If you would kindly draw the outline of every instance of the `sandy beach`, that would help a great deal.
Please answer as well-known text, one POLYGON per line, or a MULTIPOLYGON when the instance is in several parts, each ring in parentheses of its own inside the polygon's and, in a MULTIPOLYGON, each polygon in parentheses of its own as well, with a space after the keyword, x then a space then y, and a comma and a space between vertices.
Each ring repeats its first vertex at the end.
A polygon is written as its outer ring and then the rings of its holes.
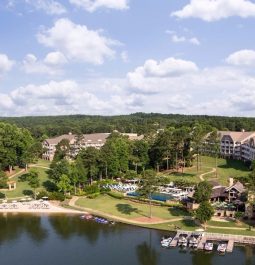
POLYGON ((31 202, 22 203, 24 202, 11 203, 4 203, 0 204, 0 213, 50 213, 66 213, 79 214, 83 213, 84 215, 84 212, 77 210, 70 209, 66 208, 64 208, 51 202, 46 201, 48 202, 31 201, 31 202))

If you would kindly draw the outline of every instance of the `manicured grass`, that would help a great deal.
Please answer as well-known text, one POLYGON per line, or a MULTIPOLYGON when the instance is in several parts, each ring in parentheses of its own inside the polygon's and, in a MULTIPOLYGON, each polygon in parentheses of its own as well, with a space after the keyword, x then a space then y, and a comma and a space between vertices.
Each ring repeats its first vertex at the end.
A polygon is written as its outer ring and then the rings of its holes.
MULTIPOLYGON (((99 211, 119 217, 124 218, 131 219, 143 217, 148 217, 149 211, 149 205, 147 204, 133 202, 125 199, 120 200, 111 197, 107 195, 100 195, 94 199, 82 198, 78 199, 76 205, 81 207, 88 208, 99 211)), ((152 206, 152 215, 159 218, 164 219, 171 219, 180 217, 184 215, 189 215, 186 212, 179 209, 168 207, 156 206, 152 206)))
POLYGON ((240 235, 255 236, 255 232, 254 230, 252 231, 248 231, 247 229, 239 230, 224 229, 214 228, 208 228, 207 227, 206 232, 209 232, 223 234, 227 234, 240 235))
POLYGON ((207 224, 211 226, 226 227, 242 228, 247 228, 250 226, 248 225, 243 222, 227 221, 209 221, 207 224))
MULTIPOLYGON (((23 197, 26 195, 23 193, 28 193, 32 191, 31 187, 29 186, 27 181, 21 181, 22 176, 27 173, 25 173, 11 179, 12 181, 16 181, 17 187, 15 190, 11 191, 8 191, 2 192, 6 194, 7 198, 12 198, 23 197)), ((43 185, 43 182, 47 181, 48 179, 46 172, 47 170, 43 168, 31 168, 31 169, 36 171, 40 174, 39 175, 41 185, 43 185)), ((37 189, 38 191, 44 189, 43 186, 42 187, 37 189)))
POLYGON ((41 166, 49 167, 51 163, 51 161, 42 159, 38 159, 38 161, 34 164, 41 166))
MULTIPOLYGON (((238 177, 245 176, 249 175, 250 171, 249 170, 242 161, 236 160, 228 160, 219 158, 217 161, 217 173, 209 173, 204 176, 204 179, 209 180, 213 180, 217 181, 223 185, 227 185, 229 177, 234 177, 232 178, 238 177)), ((183 173, 179 170, 180 171, 169 174, 162 173, 160 174, 168 176, 170 182, 171 181, 181 180, 179 179, 195 182, 199 182, 201 181, 199 177, 202 174, 212 171, 216 167, 216 163, 215 158, 207 156, 201 156, 199 160, 199 170, 197 171, 196 161, 194 161, 193 166, 189 168, 185 168, 183 173)))
MULTIPOLYGON (((217 178, 215 178, 215 174, 213 174, 205 176, 205 179, 214 179, 218 181, 222 184, 227 185, 229 177, 234 177, 232 178, 243 176, 248 176, 250 172, 250 171, 245 165, 242 161, 236 160, 218 159, 217 176, 217 178)), ((215 158, 212 158, 207 156, 203 156, 202 159, 202 165, 210 167, 215 167, 215 158)))

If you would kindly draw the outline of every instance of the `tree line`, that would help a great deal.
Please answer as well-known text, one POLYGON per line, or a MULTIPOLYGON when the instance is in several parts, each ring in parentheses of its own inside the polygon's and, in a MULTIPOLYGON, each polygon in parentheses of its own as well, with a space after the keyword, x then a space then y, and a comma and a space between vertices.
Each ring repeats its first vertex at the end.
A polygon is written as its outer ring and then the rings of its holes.
POLYGON ((205 126, 217 128, 219 130, 241 131, 243 129, 247 131, 255 131, 255 118, 235 117, 212 116, 200 115, 180 115, 176 114, 140 113, 134 113, 136 114, 113 116, 104 116, 82 115, 58 116, 30 117, 4 117, 0 118, 0 121, 6 122, 17 125, 19 127, 28 129, 35 138, 40 139, 65 134, 71 132, 75 134, 79 134, 106 132, 111 132, 115 130, 122 132, 130 133, 135 132, 139 134, 153 134, 159 129, 176 128, 180 128, 184 126, 189 127, 193 127, 197 123, 203 124, 205 126))

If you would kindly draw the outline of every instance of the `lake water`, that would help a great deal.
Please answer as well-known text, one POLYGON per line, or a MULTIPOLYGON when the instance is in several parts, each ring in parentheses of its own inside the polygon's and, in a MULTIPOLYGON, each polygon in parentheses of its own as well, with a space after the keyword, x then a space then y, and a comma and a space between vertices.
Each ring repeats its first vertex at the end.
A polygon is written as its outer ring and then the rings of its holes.
POLYGON ((32 215, 0 215, 0 264, 3 265, 115 265, 227 265, 255 265, 255 248, 249 247, 236 247, 232 253, 221 256, 215 252, 211 253, 205 253, 202 251, 183 251, 177 248, 173 249, 165 249, 161 248, 159 242, 161 237, 165 232, 146 229, 120 224, 114 226, 104 225, 82 220, 76 215, 54 215, 50 216, 32 215))

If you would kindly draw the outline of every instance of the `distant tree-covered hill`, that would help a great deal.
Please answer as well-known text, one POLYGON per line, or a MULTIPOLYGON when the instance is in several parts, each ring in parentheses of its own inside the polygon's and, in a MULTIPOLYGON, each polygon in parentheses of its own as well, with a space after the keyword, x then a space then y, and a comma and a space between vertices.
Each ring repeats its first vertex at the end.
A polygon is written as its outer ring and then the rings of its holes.
POLYGON ((5 121, 30 130, 33 136, 37 138, 44 136, 50 137, 71 132, 74 133, 86 133, 107 132, 111 132, 116 129, 120 132, 132 132, 142 134, 151 133, 163 128, 171 127, 194 126, 197 122, 209 127, 214 127, 220 130, 227 130, 240 131, 243 129, 247 131, 255 130, 255 118, 235 117, 187 115, 172 114, 144 113, 134 113, 136 114, 113 116, 71 115, 67 116, 42 116, 20 117, 4 117, 0 118, 0 121, 5 121))

